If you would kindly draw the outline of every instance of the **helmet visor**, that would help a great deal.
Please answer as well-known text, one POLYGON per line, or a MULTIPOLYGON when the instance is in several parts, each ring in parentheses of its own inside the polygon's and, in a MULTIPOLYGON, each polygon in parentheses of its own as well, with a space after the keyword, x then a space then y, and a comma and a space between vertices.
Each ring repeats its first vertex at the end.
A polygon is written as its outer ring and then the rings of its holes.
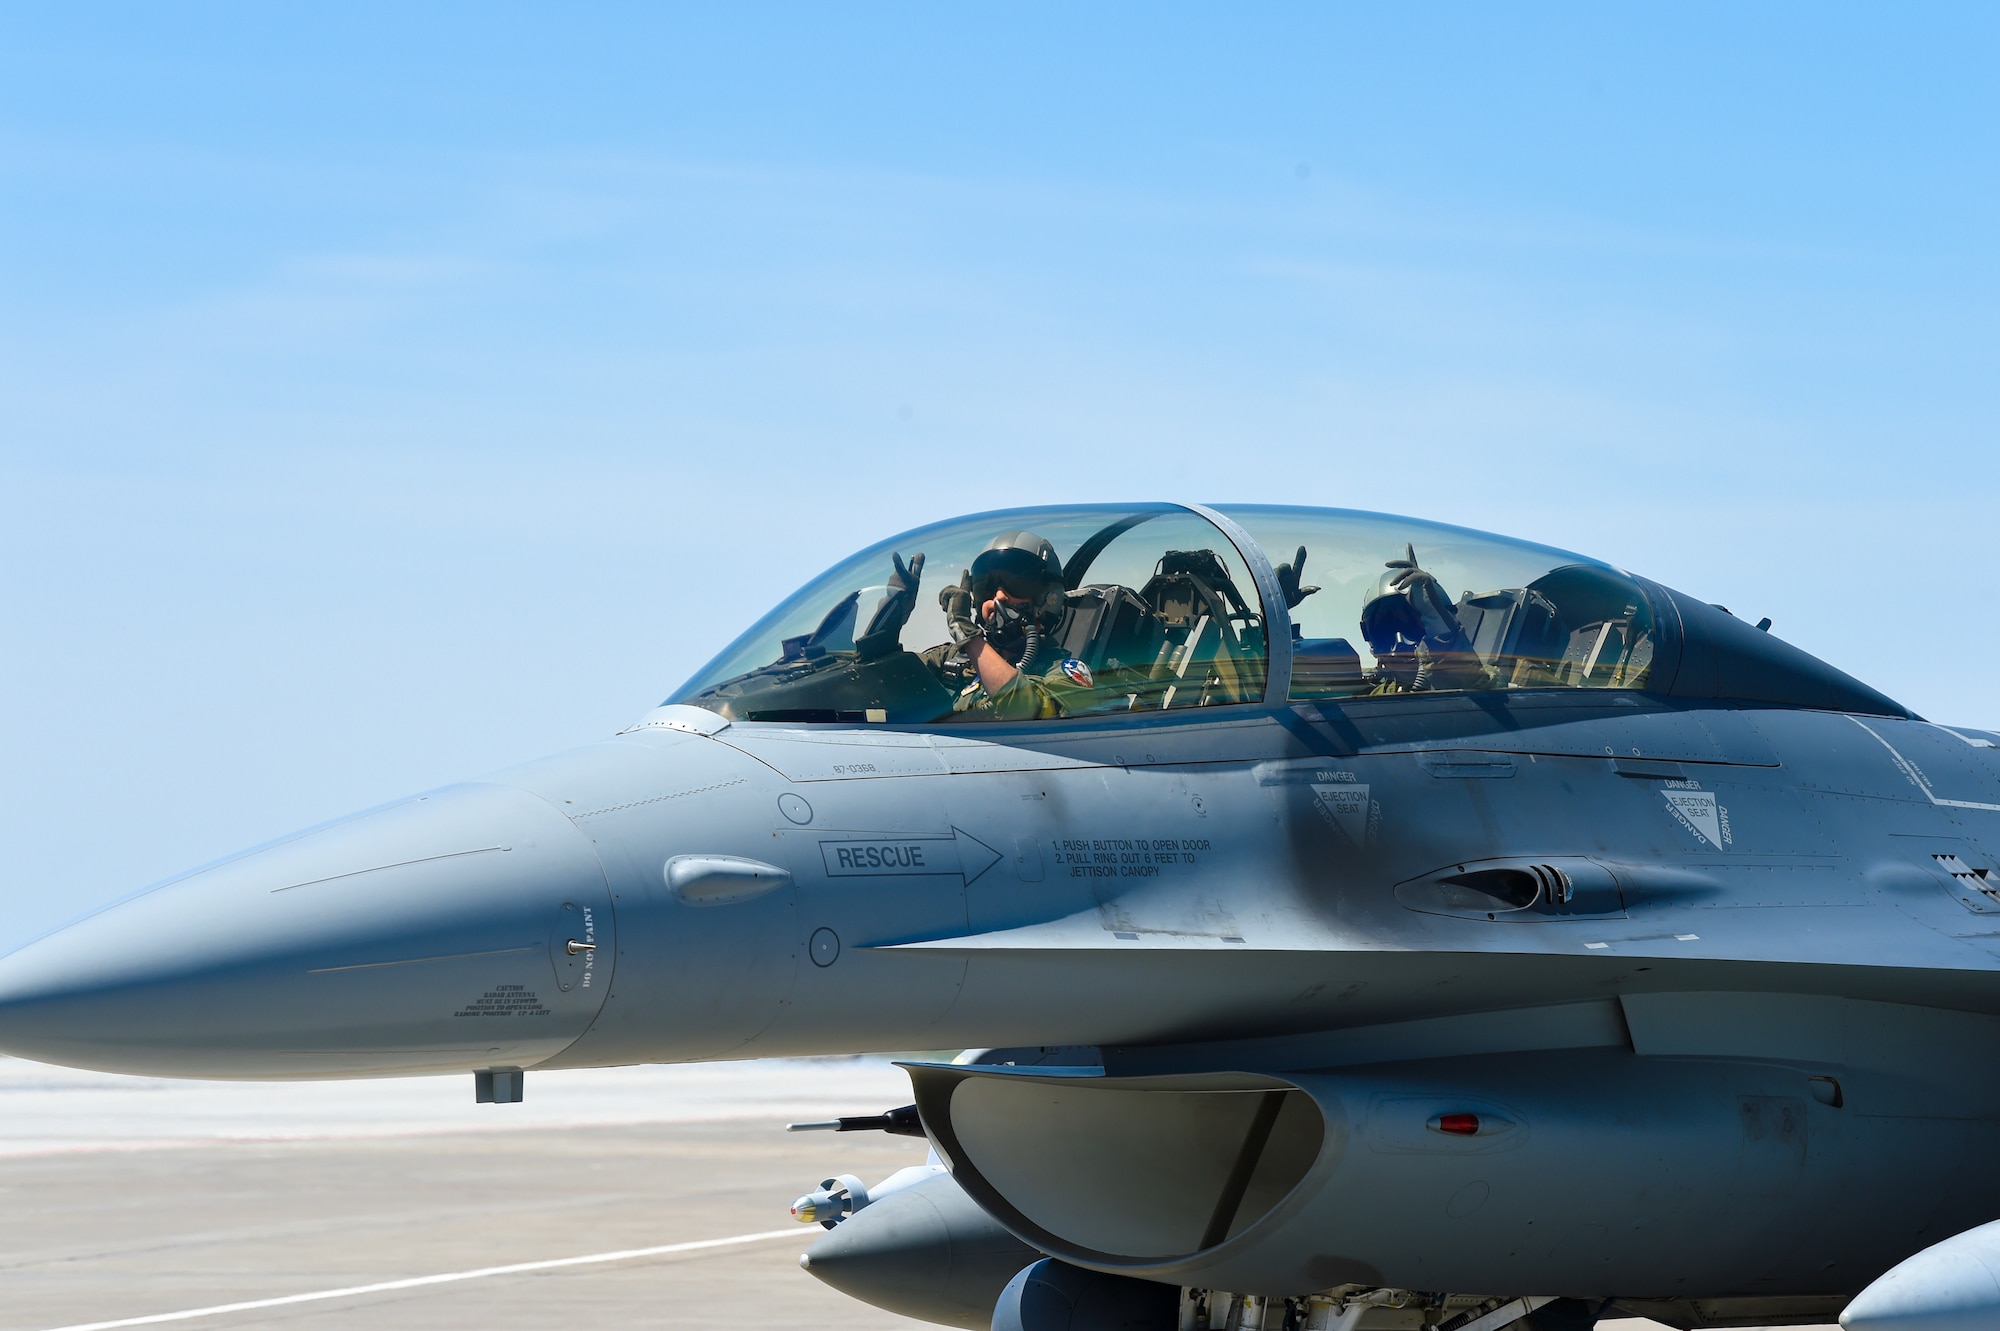
POLYGON ((983 551, 974 561, 972 569, 975 592, 983 597, 992 596, 997 589, 1017 599, 1034 600, 1045 593, 1051 585, 1047 567, 1042 560, 1029 551, 1020 549, 983 551))

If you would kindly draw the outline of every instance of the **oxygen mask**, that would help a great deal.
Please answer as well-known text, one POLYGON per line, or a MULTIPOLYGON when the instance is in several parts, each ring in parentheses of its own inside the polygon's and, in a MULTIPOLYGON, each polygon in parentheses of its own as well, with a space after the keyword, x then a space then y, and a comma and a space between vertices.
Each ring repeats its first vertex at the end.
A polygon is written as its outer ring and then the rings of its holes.
POLYGON ((1013 599, 1011 593, 995 597, 993 613, 985 617, 983 626, 988 644, 1017 669, 1026 665, 1040 647, 1042 633, 1040 625, 1032 614, 1033 604, 1028 598, 1013 599))

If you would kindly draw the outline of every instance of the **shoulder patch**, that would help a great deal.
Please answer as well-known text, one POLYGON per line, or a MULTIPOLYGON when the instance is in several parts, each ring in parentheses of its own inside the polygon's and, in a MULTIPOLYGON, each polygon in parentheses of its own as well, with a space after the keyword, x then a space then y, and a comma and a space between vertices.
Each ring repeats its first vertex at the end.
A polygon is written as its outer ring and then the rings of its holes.
POLYGON ((1089 668, 1080 660, 1072 658, 1061 661, 1059 667, 1065 676, 1078 685, 1087 688, 1092 686, 1093 680, 1089 668))

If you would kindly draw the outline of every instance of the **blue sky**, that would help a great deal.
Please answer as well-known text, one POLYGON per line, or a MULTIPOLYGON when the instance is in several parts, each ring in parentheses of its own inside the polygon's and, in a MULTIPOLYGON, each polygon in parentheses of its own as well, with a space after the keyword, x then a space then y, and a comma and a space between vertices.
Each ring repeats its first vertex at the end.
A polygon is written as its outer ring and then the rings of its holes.
POLYGON ((1760 6, 1070 7, 339 6, 8 6, 0 9, 0 715, 3 941, 142 882, 306 823, 605 734, 642 712, 790 589, 842 555, 903 527, 998 504, 1148 498, 1307 502, 1407 512, 1576 548, 1730 605, 1940 720, 1996 726, 1996 334, 1995 10, 1760 6))

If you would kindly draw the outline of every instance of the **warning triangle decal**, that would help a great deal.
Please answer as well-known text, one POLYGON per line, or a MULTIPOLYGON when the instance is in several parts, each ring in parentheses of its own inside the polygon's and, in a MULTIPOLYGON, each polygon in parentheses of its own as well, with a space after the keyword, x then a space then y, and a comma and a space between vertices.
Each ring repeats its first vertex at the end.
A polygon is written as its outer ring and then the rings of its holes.
POLYGON ((1357 847, 1365 843, 1370 811, 1369 785, 1357 783, 1313 785, 1317 803, 1324 816, 1357 847))
POLYGON ((1680 822, 1715 849, 1721 849, 1722 839, 1716 794, 1708 791, 1681 791, 1669 790, 1662 793, 1680 822))

